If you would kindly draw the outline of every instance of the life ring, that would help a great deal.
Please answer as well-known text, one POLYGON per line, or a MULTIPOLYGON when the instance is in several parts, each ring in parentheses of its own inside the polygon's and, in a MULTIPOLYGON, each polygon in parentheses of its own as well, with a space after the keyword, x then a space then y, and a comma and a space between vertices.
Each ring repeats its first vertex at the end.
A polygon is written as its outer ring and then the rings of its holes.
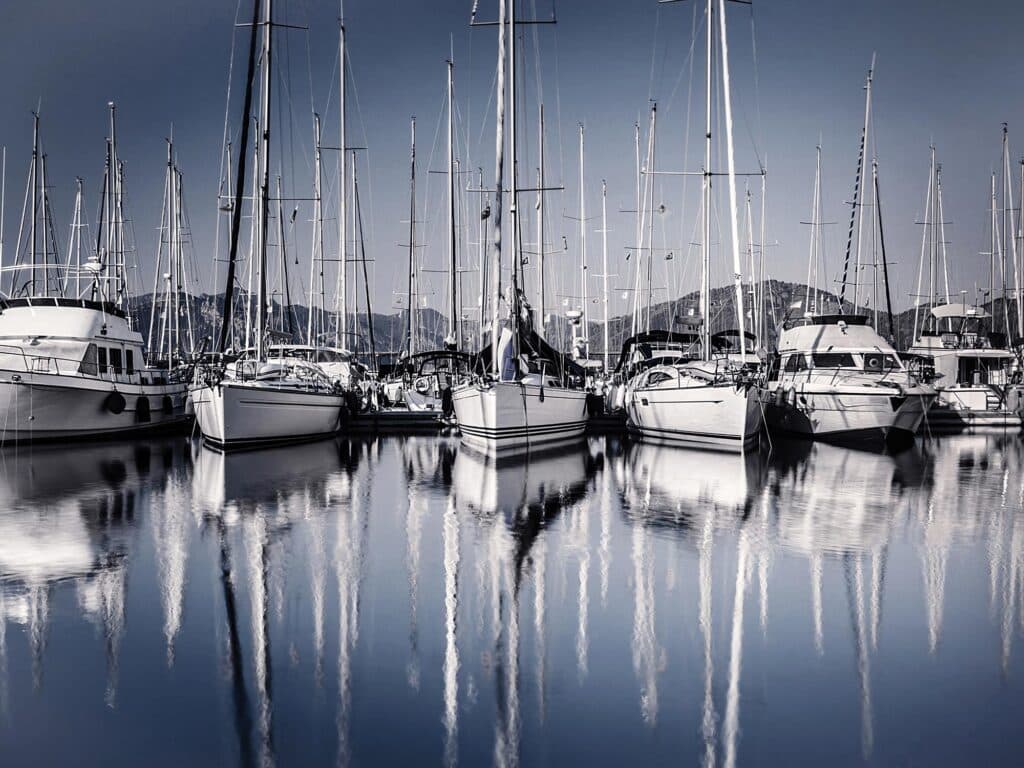
POLYGON ((418 377, 415 382, 415 391, 422 395, 426 395, 430 390, 430 383, 428 377, 418 377))
POLYGON ((119 392, 113 391, 104 399, 103 406, 106 410, 115 415, 121 414, 124 410, 126 406, 126 400, 119 392))

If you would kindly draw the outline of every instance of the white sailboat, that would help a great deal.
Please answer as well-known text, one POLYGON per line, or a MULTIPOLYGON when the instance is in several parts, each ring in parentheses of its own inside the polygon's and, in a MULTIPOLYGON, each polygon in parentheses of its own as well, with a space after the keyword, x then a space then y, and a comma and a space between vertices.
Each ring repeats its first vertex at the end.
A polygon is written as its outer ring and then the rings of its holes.
POLYGON ((489 373, 456 387, 453 393, 454 407, 463 442, 472 447, 490 452, 512 449, 529 450, 550 442, 582 438, 586 421, 586 391, 570 386, 568 367, 572 364, 545 344, 532 328, 532 312, 521 291, 521 266, 519 250, 517 136, 515 3, 499 0, 499 27, 496 123, 496 169, 491 307, 491 339, 489 373), (499 327, 499 306, 502 249, 501 226, 505 145, 506 101, 510 108, 511 194, 509 209, 513 236, 511 282, 506 298, 509 327, 499 327), (510 73, 508 95, 505 88, 506 71, 510 73))
POLYGON ((32 161, 26 199, 32 200, 17 237, 24 255, 1 270, 10 282, 0 305, 0 440, 91 438, 185 424, 186 379, 170 367, 154 368, 147 366, 143 336, 131 324, 125 255, 127 249, 123 207, 123 168, 117 156, 114 104, 110 104, 110 128, 97 252, 82 263, 81 184, 79 188, 69 256, 65 265, 60 263, 46 182, 46 156, 39 141, 39 116, 35 116, 32 161))
POLYGON ((700 359, 672 365, 657 365, 644 370, 627 387, 625 398, 629 430, 642 438, 721 450, 742 450, 756 442, 762 420, 756 392, 742 362, 746 357, 746 343, 739 249, 727 34, 723 1, 718 8, 726 128, 731 232, 740 351, 739 360, 713 357, 710 328, 710 311, 711 180, 712 120, 711 110, 715 7, 714 0, 706 0, 706 80, 705 151, 703 178, 703 274, 701 300, 703 321, 700 359))
POLYGON ((255 249, 260 276, 257 306, 256 353, 252 359, 239 361, 230 373, 223 364, 198 368, 191 394, 198 425, 206 442, 222 448, 245 447, 269 443, 308 440, 335 433, 339 427, 344 399, 341 389, 314 363, 291 357, 270 359, 265 350, 267 241, 270 167, 270 118, 272 34, 272 0, 256 0, 249 56, 249 68, 243 117, 231 234, 231 250, 228 269, 225 306, 218 351, 223 353, 232 321, 231 304, 234 288, 234 271, 240 226, 254 75, 258 53, 260 72, 260 88, 258 174, 261 186, 255 191, 258 199, 258 217, 255 249))

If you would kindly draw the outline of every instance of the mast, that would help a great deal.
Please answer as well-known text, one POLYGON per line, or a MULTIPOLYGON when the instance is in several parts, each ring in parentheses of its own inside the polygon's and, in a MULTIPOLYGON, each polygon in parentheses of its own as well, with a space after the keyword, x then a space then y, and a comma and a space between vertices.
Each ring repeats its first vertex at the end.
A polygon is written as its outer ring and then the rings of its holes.
POLYGON ((609 368, 609 302, 608 283, 607 216, 606 181, 602 179, 602 271, 603 293, 603 332, 604 354, 604 367, 606 374, 609 368))
POLYGON ((713 21, 714 15, 713 0, 707 0, 706 9, 707 23, 706 38, 705 149, 703 176, 703 197, 702 210, 703 220, 702 253, 702 281, 700 299, 700 309, 703 320, 702 327, 702 360, 709 360, 711 351, 710 332, 710 250, 711 224, 711 170, 712 130, 711 121, 713 34, 713 21))
POLYGON ((6 193, 6 145, 0 149, 0 156, 3 156, 0 160, 0 273, 2 275, 4 242, 4 228, 6 193))
POLYGON ((546 300, 545 289, 545 246, 544 197, 545 175, 544 136, 544 107, 542 103, 539 107, 539 129, 538 144, 539 160, 537 204, 538 218, 537 235, 538 273, 538 320, 537 327, 540 337, 545 337, 546 300))
POLYGON ((314 138, 315 142, 314 163, 314 224, 313 251, 310 268, 310 285, 311 307, 308 315, 306 334, 307 344, 315 345, 323 326, 324 296, 323 233, 322 198, 321 141, 321 126, 319 114, 314 114, 314 138), (317 280, 316 263, 319 255, 319 307, 313 302, 317 292, 317 280))
POLYGON ((650 118, 650 131, 648 148, 647 165, 649 171, 645 185, 644 216, 647 217, 648 235, 647 284, 645 315, 645 332, 651 332, 651 310, 653 302, 653 279, 654 247, 653 243, 654 229, 654 211, 653 202, 655 175, 656 128, 657 112, 657 103, 652 103, 650 118), (649 190, 649 194, 645 191, 649 190))
POLYGON ((724 92, 730 211, 730 222, 732 242, 735 294, 742 364, 746 356, 745 319, 743 307, 742 269, 741 265, 738 234, 735 163, 734 158, 732 109, 725 6, 725 0, 720 0, 720 33, 722 49, 723 82, 724 92))
POLYGON ((998 236, 996 202, 996 179, 994 171, 991 175, 990 206, 990 282, 989 290, 990 312, 990 322, 993 332, 996 326, 995 293, 995 281, 996 259, 998 244, 998 236))
POLYGON ((347 246, 346 161, 347 140, 346 135, 346 54, 343 0, 339 0, 339 158, 338 185, 339 202, 338 219, 338 240, 339 262, 336 298, 338 302, 338 319, 336 345, 343 348, 347 346, 347 263, 346 250, 347 246))
POLYGON ((876 209, 877 223, 881 255, 886 302, 886 306, 889 329, 890 341, 898 345, 897 331, 895 326, 885 245, 883 222, 881 208, 880 190, 877 169, 877 160, 873 160, 873 168, 874 197, 876 209))
POLYGON ((1021 311, 1020 299, 1021 295, 1021 278, 1018 257, 1017 235, 1014 225, 1014 206, 1007 132, 1007 124, 1003 123, 1003 173, 1005 182, 1003 191, 1004 197, 1004 231, 1003 240, 1005 248, 1008 241, 1012 262, 1014 282, 1014 294, 1017 301, 1017 313, 1016 322, 1018 338, 1024 337, 1024 315, 1021 311))
POLYGON ((360 250, 360 259, 362 267, 366 305, 367 326, 370 348, 370 359, 374 373, 379 371, 375 340, 371 299, 367 269, 367 264, 362 222, 361 208, 358 187, 358 180, 356 170, 356 152, 352 151, 352 182, 354 211, 358 228, 358 234, 360 250))
MULTIPOLYGON (((76 177, 76 189, 75 206, 73 220, 73 229, 75 261, 76 266, 75 275, 75 295, 77 299, 80 295, 81 249, 82 210, 83 182, 82 177, 76 177)), ((69 243, 69 261, 71 256, 71 247, 69 243)), ((0 203, 0 213, 4 207, 0 203)), ((2 212, 0 214, 0 219, 2 219, 2 212)), ((2 228, 2 223, 0 223, 0 228, 2 228)))
POLYGON ((251 121, 251 114, 261 0, 254 0, 253 20, 250 32, 250 46, 241 130, 239 154, 234 200, 232 207, 232 220, 224 302, 220 332, 216 351, 221 354, 225 350, 232 327, 232 312, 238 243, 240 231, 248 149, 249 130, 251 121))
POLYGON ((641 242, 642 238, 641 199, 641 172, 640 149, 640 130, 639 125, 637 121, 634 125, 635 182, 635 230, 636 256, 637 262, 635 267, 636 271, 635 289, 633 299, 633 313, 631 335, 636 335, 639 331, 640 293, 640 262, 642 258, 641 242))
POLYGON ((866 80, 865 91, 866 91, 864 121, 861 136, 853 199, 851 203, 851 216, 843 272, 839 304, 839 314, 844 314, 844 305, 855 221, 858 225, 858 237, 855 270, 855 277, 856 283, 854 295, 854 308, 858 307, 859 295, 859 285, 860 253, 863 217, 858 215, 858 209, 860 202, 861 181, 864 177, 865 167, 865 152, 870 114, 871 92, 875 62, 874 53, 866 80))
POLYGON ((448 203, 447 210, 448 220, 447 224, 449 275, 449 343, 455 351, 459 349, 461 332, 458 313, 458 293, 457 288, 458 274, 456 227, 456 206, 454 142, 454 101, 453 62, 450 58, 447 62, 447 110, 448 114, 447 137, 447 185, 448 203))
POLYGON ((501 285, 501 223, 503 202, 504 138, 506 103, 506 40, 507 34, 508 0, 499 0, 499 24, 496 107, 495 168, 495 202, 493 212, 493 260, 491 322, 491 364, 492 374, 496 379, 499 373, 498 342, 500 337, 499 320, 499 308, 501 285))
POLYGON ((579 125, 579 215, 580 239, 581 320, 583 337, 583 358, 589 358, 589 317, 587 281, 586 224, 585 191, 584 160, 584 126, 582 121, 579 125))
POLYGON ((30 296, 35 297, 36 276, 37 226, 39 195, 39 117, 38 113, 33 113, 34 120, 33 133, 32 166, 31 172, 32 182, 32 197, 30 233, 31 251, 30 296))
POLYGON ((267 273, 267 240, 269 208, 270 158, 270 108, 271 84, 272 0, 265 0, 265 18, 263 24, 262 88, 260 118, 261 139, 260 144, 260 213, 258 262, 260 271, 256 336, 257 360, 264 359, 264 336, 266 329, 267 273))
POLYGON ((416 183, 416 119, 411 118, 410 182, 409 242, 408 247, 407 302, 407 327, 406 350, 408 356, 415 354, 417 300, 416 293, 415 256, 416 183))
POLYGON ((521 260, 520 247, 520 223, 518 215, 518 167, 517 122, 518 104, 516 92, 516 39, 515 0, 508 1, 509 66, 508 74, 509 84, 510 135, 509 140, 511 155, 511 182, 509 206, 512 241, 511 305, 510 309, 512 336, 514 346, 515 358, 519 359, 520 283, 521 260))

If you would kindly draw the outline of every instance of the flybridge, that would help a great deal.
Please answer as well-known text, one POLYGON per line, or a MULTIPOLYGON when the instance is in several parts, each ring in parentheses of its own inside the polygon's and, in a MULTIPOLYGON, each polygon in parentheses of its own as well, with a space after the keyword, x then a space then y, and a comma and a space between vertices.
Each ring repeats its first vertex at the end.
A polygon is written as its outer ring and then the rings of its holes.
POLYGON ((41 297, 29 298, 12 298, 0 300, 0 311, 8 308, 27 307, 65 307, 89 309, 103 312, 110 315, 125 319, 126 315, 124 311, 118 308, 114 302, 105 302, 83 299, 76 299, 61 297, 41 297))

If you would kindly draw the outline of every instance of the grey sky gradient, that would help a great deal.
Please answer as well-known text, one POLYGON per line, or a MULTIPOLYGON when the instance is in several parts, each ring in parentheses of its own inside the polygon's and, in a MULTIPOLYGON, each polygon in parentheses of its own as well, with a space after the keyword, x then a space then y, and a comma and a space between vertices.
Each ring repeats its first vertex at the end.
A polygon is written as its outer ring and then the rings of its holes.
MULTIPOLYGON (((756 170, 755 151, 768 165, 769 274, 801 281, 806 271, 807 231, 816 142, 823 144, 825 219, 839 223, 828 230, 829 274, 840 268, 863 105, 862 83, 873 51, 877 52, 873 139, 880 166, 887 243, 897 303, 906 307, 916 273, 930 142, 936 143, 942 165, 953 283, 958 290, 987 282, 989 173, 999 164, 1001 122, 1008 122, 1015 166, 1024 147, 1024 61, 1018 45, 1024 10, 1014 2, 811 2, 756 0, 753 9, 732 4, 729 15, 738 165, 756 170), (757 68, 752 63, 751 22, 756 32, 757 68)), ((5 2, 0 13, 0 144, 7 145, 6 261, 12 257, 31 144, 31 111, 40 100, 53 199, 63 241, 71 215, 75 175, 85 177, 89 215, 95 216, 102 170, 107 100, 118 103, 121 158, 125 160, 143 284, 150 283, 164 171, 164 140, 172 124, 191 214, 196 257, 205 271, 204 290, 221 290, 210 282, 225 92, 236 0, 176 0, 170 4, 134 0, 5 2)), ((536 161, 534 30, 541 43, 542 86, 548 122, 548 180, 567 189, 548 198, 548 247, 560 247, 563 233, 570 250, 551 259, 556 292, 574 293, 569 277, 576 250, 575 216, 577 204, 576 124, 587 124, 587 215, 599 214, 601 178, 608 180, 611 271, 625 271, 625 248, 633 242, 633 201, 633 122, 645 122, 650 98, 659 101, 658 169, 699 169, 701 160, 702 42, 699 38, 689 106, 689 52, 694 14, 692 2, 660 6, 653 0, 561 0, 557 26, 527 30, 523 174, 531 185, 536 161)), ((440 266, 443 250, 442 183, 424 172, 443 168, 443 143, 434 141, 443 104, 445 59, 454 45, 463 161, 483 168, 485 184, 493 184, 493 106, 488 104, 495 63, 495 32, 468 28, 471 0, 347 0, 345 12, 358 111, 351 111, 350 143, 369 148, 360 163, 370 255, 375 259, 375 310, 389 311, 403 266, 408 199, 408 119, 418 117, 423 258, 426 266, 440 266)), ((324 114, 327 138, 335 136, 336 2, 280 0, 290 22, 311 26, 308 38, 301 31, 287 34, 292 129, 278 132, 294 196, 308 196, 312 105, 324 114)), ((695 180, 683 197, 681 181, 661 179, 653 202, 667 206, 655 243, 684 253, 698 213, 695 180)), ((673 291, 695 289, 694 249, 677 260, 673 291)), ((600 258, 596 219, 587 238, 591 265, 600 258)), ((311 207, 301 207, 296 225, 308 229, 311 207)), ((496 2, 481 1, 481 16, 494 16, 496 2)), ((236 99, 229 119, 236 128, 241 107, 236 99)), ((300 256, 307 258, 306 234, 299 233, 300 256)), ((552 0, 526 0, 544 12, 552 0)), ((723 265, 715 283, 724 283, 731 270, 723 265)), ((437 293, 429 303, 442 309, 444 297, 437 293)), ((617 291, 612 311, 626 306, 617 291)), ((236 33, 239 55, 247 41, 236 33)))

